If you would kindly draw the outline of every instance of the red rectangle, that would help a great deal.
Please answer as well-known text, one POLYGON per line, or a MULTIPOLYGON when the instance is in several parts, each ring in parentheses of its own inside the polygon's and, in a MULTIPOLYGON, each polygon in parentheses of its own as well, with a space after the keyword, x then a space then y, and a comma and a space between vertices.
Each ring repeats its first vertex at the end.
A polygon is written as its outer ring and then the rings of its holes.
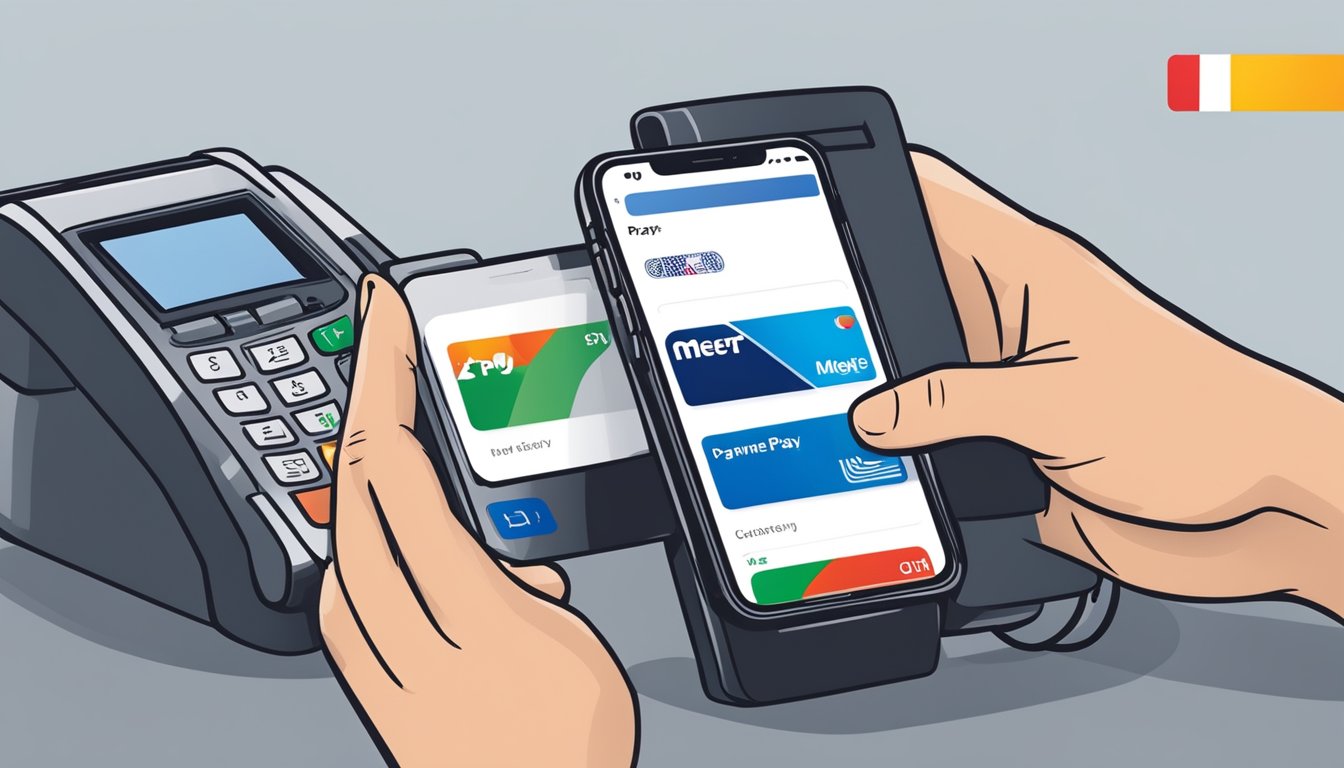
POLYGON ((1198 111, 1200 107, 1199 100, 1199 55, 1174 55, 1168 58, 1167 69, 1167 96, 1169 109, 1173 111, 1198 111))

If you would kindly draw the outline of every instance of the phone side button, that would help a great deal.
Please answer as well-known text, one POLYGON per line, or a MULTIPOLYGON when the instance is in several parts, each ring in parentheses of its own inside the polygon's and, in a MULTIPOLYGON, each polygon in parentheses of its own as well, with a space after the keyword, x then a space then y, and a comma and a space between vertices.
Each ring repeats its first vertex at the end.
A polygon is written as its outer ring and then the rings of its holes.
POLYGON ((638 326, 633 314, 624 296, 618 296, 617 301, 618 313, 619 313, 626 329, 632 338, 637 335, 638 330, 638 326))
POLYGON ((625 332, 621 334, 628 340, 625 346, 629 351, 629 357, 637 359, 642 358, 638 336, 638 326, 633 313, 626 300, 626 296, 618 296, 616 302, 617 310, 623 327, 617 330, 625 332))
POLYGON ((599 245, 593 257, 594 267, 603 286, 610 295, 617 296, 621 294, 620 287, 613 278, 613 275, 604 258, 600 254, 601 249, 599 245))

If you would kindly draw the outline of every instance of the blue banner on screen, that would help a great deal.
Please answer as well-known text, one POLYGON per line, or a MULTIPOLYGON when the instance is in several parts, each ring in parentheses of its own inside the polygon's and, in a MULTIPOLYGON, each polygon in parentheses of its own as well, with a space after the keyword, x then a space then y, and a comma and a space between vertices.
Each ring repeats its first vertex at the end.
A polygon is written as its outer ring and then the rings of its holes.
POLYGON ((625 199, 626 210, 631 216, 650 215, 816 196, 819 190, 815 176, 808 174, 796 175, 636 193, 627 195, 625 199))
POLYGON ((902 457, 883 456, 864 449, 853 438, 846 413, 704 437, 702 444, 721 502, 728 510, 900 483, 909 477, 902 457))
POLYGON ((850 307, 841 306, 680 330, 669 334, 664 345, 685 401, 694 406, 817 388, 873 379, 875 374, 864 333, 850 307))

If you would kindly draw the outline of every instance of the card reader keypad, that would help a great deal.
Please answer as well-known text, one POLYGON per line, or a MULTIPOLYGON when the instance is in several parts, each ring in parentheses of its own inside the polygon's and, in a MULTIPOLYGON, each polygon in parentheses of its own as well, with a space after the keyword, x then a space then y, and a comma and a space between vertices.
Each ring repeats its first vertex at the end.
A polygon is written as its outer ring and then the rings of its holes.
MULTIPOLYGON (((273 339, 194 352, 186 358, 196 379, 208 383, 221 382, 212 392, 224 411, 241 419, 234 424, 261 463, 275 484, 289 489, 301 513, 315 526, 326 526, 330 474, 335 452, 334 439, 342 421, 341 403, 348 378, 341 363, 348 367, 353 328, 347 315, 314 329, 298 327, 273 339), (313 337, 317 329, 325 332, 326 336, 313 337)), ((282 301, 274 307, 266 306, 257 311, 261 316, 282 315, 295 309, 282 301)))

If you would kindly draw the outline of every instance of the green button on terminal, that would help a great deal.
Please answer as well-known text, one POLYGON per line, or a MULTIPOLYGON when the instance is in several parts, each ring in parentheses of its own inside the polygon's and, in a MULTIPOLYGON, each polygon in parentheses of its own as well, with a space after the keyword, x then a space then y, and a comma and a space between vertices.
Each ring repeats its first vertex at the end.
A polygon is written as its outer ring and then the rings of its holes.
POLYGON ((321 353, 329 355, 335 354, 352 346, 354 339, 352 323, 349 316, 343 316, 331 323, 317 328, 310 333, 310 337, 314 345, 321 353))

